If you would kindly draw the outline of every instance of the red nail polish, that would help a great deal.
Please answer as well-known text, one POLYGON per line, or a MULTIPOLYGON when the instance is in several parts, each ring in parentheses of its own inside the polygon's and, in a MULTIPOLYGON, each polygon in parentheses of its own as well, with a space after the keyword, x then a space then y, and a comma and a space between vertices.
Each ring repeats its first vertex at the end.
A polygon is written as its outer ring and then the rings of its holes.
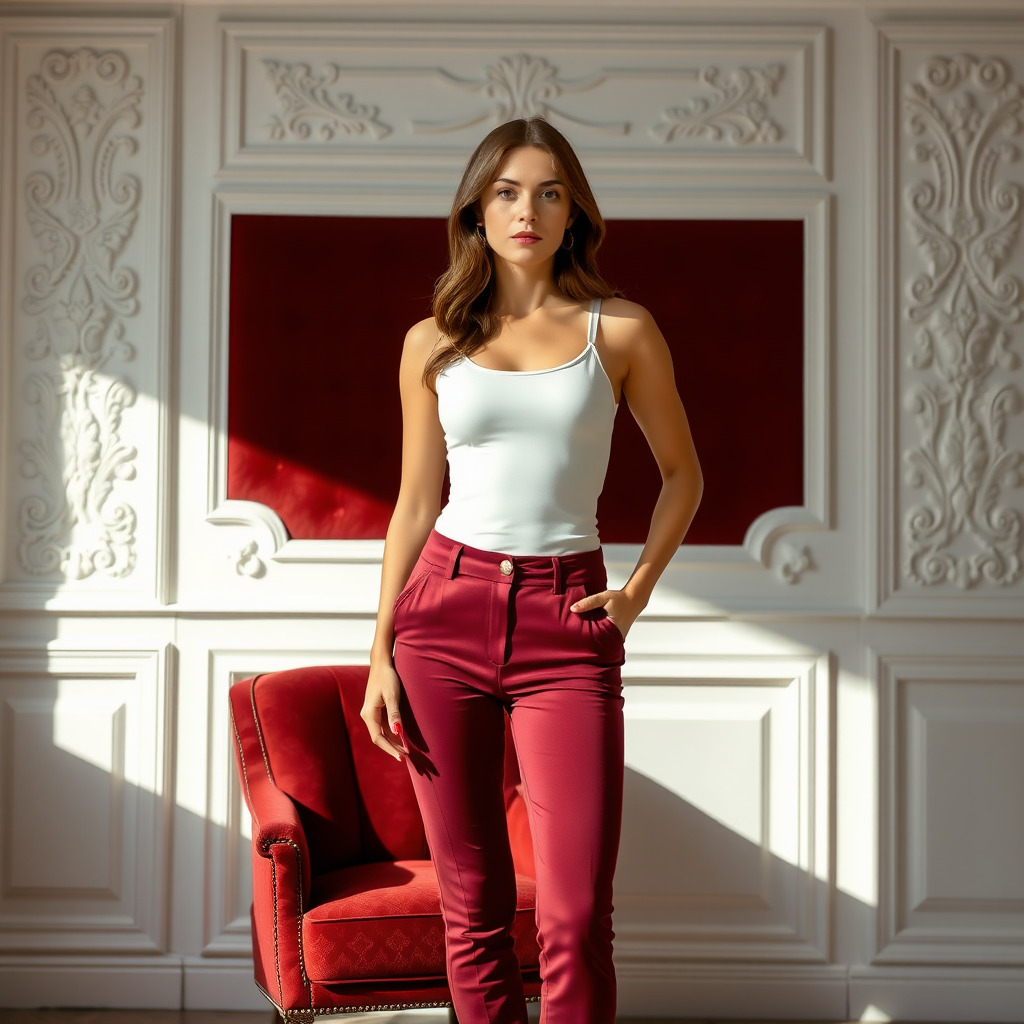
POLYGON ((400 721, 396 721, 393 726, 393 731, 396 735, 401 736, 402 734, 402 727, 400 721))

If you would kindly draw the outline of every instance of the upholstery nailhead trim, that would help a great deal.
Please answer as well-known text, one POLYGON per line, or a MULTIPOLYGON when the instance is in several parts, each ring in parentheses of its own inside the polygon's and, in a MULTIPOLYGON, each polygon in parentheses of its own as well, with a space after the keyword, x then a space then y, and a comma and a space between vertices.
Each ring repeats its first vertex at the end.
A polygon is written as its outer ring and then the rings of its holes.
POLYGON ((272 856, 270 859, 272 874, 272 886, 274 895, 273 899, 274 917, 274 941, 275 965, 278 983, 278 989, 281 999, 284 995, 280 969, 279 942, 277 881, 276 874, 276 863, 272 856))
MULTIPOLYGON (((302 861, 301 852, 298 846, 294 841, 284 838, 272 838, 264 841, 263 850, 269 856, 271 845, 288 845, 295 851, 297 867, 298 927, 298 946, 300 973, 303 985, 309 990, 310 986, 304 967, 304 957, 302 937, 302 922, 304 914, 302 891, 302 861)), ((277 910, 276 887, 276 864, 271 856, 272 873, 273 877, 272 882, 275 889, 275 958, 277 955, 277 910)), ((280 969, 278 964, 278 973, 280 976, 280 969)))
POLYGON ((229 712, 233 734, 238 752, 244 781, 247 799, 247 804, 251 814, 258 826, 258 821, 252 801, 245 758, 233 710, 233 706, 229 703, 229 712))
MULTIPOLYGON (((272 1004, 281 1016, 291 1024, 311 1024, 317 1015, 336 1015, 382 1011, 396 1011, 408 1009, 431 1008, 448 1008, 452 1006, 452 1001, 440 1001, 370 1004, 360 1006, 338 1007, 319 1007, 306 1009, 283 1010, 257 982, 256 987, 272 1004)), ((540 1002, 540 996, 530 995, 525 997, 525 1002, 540 1002)))
POLYGON ((250 689, 250 695, 253 718, 259 741, 267 774, 270 781, 276 785, 271 769, 258 714, 255 701, 255 685, 262 676, 258 674, 253 680, 250 689))

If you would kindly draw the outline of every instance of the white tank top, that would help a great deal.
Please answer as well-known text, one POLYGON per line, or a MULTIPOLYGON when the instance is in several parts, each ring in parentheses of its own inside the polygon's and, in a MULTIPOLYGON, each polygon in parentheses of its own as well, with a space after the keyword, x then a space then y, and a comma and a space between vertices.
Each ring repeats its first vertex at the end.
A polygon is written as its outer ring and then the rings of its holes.
POLYGON ((446 537, 477 548, 516 555, 562 555, 600 547, 595 507, 605 479, 617 402, 594 343, 599 322, 601 299, 591 301, 586 347, 578 356, 560 365, 539 370, 507 371, 482 367, 464 355, 436 377, 439 417, 445 433, 450 477, 449 499, 435 522, 435 529, 446 537))

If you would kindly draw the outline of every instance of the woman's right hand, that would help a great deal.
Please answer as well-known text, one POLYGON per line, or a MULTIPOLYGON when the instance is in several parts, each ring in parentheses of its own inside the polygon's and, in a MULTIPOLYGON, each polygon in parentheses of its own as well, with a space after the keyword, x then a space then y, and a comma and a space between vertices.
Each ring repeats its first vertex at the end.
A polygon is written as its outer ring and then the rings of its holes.
POLYGON ((389 659, 371 663, 364 701, 360 714, 368 729, 373 743, 400 761, 408 754, 407 750, 398 744, 404 742, 404 738, 399 709, 402 682, 389 659))

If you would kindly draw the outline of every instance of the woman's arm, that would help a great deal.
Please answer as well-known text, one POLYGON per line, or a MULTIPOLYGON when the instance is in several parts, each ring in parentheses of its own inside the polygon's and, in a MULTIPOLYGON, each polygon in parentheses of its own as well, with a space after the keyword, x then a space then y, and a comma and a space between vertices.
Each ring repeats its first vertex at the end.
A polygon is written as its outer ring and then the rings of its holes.
POLYGON ((386 534, 375 635, 371 646, 368 684, 361 714, 374 743, 400 760, 406 752, 400 745, 402 735, 399 710, 400 682, 392 663, 394 639, 392 605, 406 583, 439 512, 446 457, 444 434, 439 421, 436 395, 420 382, 423 368, 438 336, 432 317, 415 325, 406 335, 400 367, 399 379, 403 421, 402 463, 400 493, 386 534))
POLYGON ((624 635, 650 599, 654 586, 683 540, 702 496, 703 480, 687 419, 676 387, 670 351, 656 323, 644 307, 621 299, 610 299, 603 305, 609 316, 602 316, 602 327, 611 365, 625 366, 622 388, 630 409, 649 443, 663 480, 662 489, 654 509, 648 537, 634 571, 621 591, 609 590, 589 595, 573 605, 573 610, 584 611, 603 606, 624 635))

